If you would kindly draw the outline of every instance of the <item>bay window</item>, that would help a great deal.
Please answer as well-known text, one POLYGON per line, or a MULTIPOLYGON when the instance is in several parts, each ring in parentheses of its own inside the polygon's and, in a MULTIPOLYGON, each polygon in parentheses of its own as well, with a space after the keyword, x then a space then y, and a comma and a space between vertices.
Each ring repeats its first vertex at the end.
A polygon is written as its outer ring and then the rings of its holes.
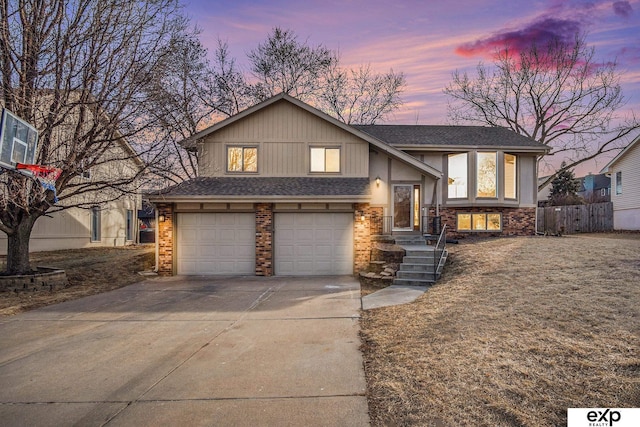
POLYGON ((517 164, 515 155, 508 154, 504 153, 504 199, 516 199, 517 195, 517 191, 516 168, 517 164))
POLYGON ((468 165, 467 161, 468 153, 461 153, 459 154, 450 154, 448 157, 448 198, 452 199, 457 198, 467 198, 468 193, 467 188, 468 165))
POLYGON ((480 198, 484 197, 489 198, 497 198, 497 152, 477 152, 477 171, 476 176, 477 192, 476 196, 480 198))
POLYGON ((492 199, 499 202, 507 201, 514 202, 519 198, 518 189, 518 159, 517 155, 494 151, 473 151, 466 153, 449 154, 446 159, 447 165, 447 199, 455 202, 468 201, 473 203, 477 201, 486 204, 492 199))

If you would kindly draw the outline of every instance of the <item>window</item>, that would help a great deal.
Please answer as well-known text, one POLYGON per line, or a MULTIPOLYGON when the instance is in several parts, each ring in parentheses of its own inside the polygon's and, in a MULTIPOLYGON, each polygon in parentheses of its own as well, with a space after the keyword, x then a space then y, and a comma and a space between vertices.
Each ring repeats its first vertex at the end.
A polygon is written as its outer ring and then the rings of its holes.
POLYGON ((516 199, 517 195, 516 166, 517 166, 516 159, 515 155, 508 154, 504 153, 504 199, 516 199))
POLYGON ((496 162, 497 153, 493 152, 477 152, 477 197, 497 198, 497 160, 496 162))
POLYGON ((132 210, 127 210, 126 213, 126 241, 130 241, 134 240, 134 214, 133 216, 134 211, 132 210))
POLYGON ((452 199, 455 198, 467 198, 467 171, 468 167, 467 162, 467 153, 461 153, 459 154, 450 154, 448 157, 448 198, 452 199))
POLYGON ((90 225, 91 241, 93 242, 97 242, 101 241, 101 211, 99 207, 93 207, 91 210, 91 221, 90 225))
POLYGON ((257 172, 257 147, 227 147, 227 172, 257 172))
POLYGON ((310 152, 310 172, 340 172, 340 148, 311 147, 310 152))
POLYGON ((457 231, 502 231, 501 220, 501 214, 497 213, 459 213, 457 216, 457 231))
POLYGON ((615 182, 616 180, 616 195, 618 195, 622 194, 622 173, 621 171, 617 171, 615 177, 616 177, 615 182))

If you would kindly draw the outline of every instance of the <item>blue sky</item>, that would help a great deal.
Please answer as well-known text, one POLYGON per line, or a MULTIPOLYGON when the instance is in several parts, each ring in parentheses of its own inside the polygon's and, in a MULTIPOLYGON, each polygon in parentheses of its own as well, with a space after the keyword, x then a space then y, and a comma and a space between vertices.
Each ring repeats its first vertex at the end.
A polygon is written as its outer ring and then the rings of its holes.
MULTIPOLYGON (((369 64, 378 72, 392 70, 405 73, 408 85, 403 96, 405 103, 389 123, 447 124, 447 98, 441 91, 451 80, 451 75, 455 70, 472 71, 480 61, 490 62, 495 48, 508 43, 512 46, 522 45, 534 39, 540 40, 550 36, 571 36, 576 30, 587 34, 587 42, 596 48, 597 56, 601 61, 618 61, 618 70, 623 71, 622 83, 628 109, 640 113, 640 0, 615 1, 543 0, 488 0, 420 1, 336 0, 314 1, 286 0, 252 1, 246 0, 228 1, 184 0, 187 14, 202 31, 202 41, 212 52, 218 38, 228 42, 231 53, 243 67, 247 52, 265 39, 275 26, 293 30, 301 40, 307 40, 312 45, 323 44, 327 47, 339 51, 342 65, 349 66, 369 64)), ((590 165, 579 172, 595 171, 606 162, 590 165)))

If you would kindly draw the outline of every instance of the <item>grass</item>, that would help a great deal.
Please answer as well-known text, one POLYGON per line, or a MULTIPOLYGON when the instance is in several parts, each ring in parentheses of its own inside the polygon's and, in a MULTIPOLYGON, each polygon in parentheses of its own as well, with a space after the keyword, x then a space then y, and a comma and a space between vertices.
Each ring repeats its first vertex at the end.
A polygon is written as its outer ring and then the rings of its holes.
POLYGON ((414 303, 365 311, 362 318, 362 336, 371 420, 374 426, 427 425, 450 426, 551 426, 566 424, 566 410, 570 407, 640 407, 640 234, 494 239, 448 246, 451 252, 443 279, 414 303))
MULTIPOLYGON (((51 292, 47 291, 14 293, 10 292, 0 292, 0 316, 11 315, 36 308, 103 292, 122 287, 145 279, 136 272, 150 269, 155 263, 153 246, 128 246, 119 248, 107 247, 39 252, 31 254, 31 266, 44 266, 61 268, 65 270, 69 283, 68 287, 51 292)), ((0 268, 5 266, 5 256, 0 261, 0 268)))

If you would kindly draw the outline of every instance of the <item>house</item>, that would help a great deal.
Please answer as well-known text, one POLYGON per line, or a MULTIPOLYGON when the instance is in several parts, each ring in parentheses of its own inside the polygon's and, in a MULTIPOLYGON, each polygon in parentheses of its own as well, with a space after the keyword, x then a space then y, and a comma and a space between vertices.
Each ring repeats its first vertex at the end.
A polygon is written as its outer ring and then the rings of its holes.
POLYGON ((591 174, 591 173, 581 178, 577 178, 580 180, 580 190, 576 193, 588 203, 599 203, 611 201, 611 178, 605 174, 591 174))
POLYGON ((638 136, 603 168, 600 172, 608 175, 611 180, 611 200, 613 203, 613 221, 615 230, 640 230, 640 136, 638 136))
POLYGON ((349 126, 286 94, 280 94, 210 127, 183 141, 184 147, 198 151, 200 177, 186 181, 150 197, 158 212, 158 272, 163 275, 188 274, 307 275, 352 274, 368 266, 372 236, 381 233, 404 234, 438 233, 440 225, 446 225, 452 235, 534 235, 537 197, 537 157, 546 152, 546 146, 503 128, 463 126, 349 126))
MULTIPOLYGON (((65 205, 70 206, 83 205, 88 208, 72 207, 58 211, 54 208, 35 222, 30 238, 29 248, 31 252, 106 246, 122 246, 137 242, 138 225, 137 212, 142 206, 142 196, 133 191, 123 197, 113 196, 108 188, 98 190, 82 192, 66 200, 58 202, 58 206, 65 205)), ((68 187, 69 192, 89 186, 96 182, 111 182, 114 176, 120 178, 136 177, 142 169, 142 163, 133 149, 124 138, 119 138, 115 144, 102 152, 92 167, 85 168, 68 187)), ((66 116, 65 124, 58 127, 59 135, 49 148, 52 153, 58 153, 62 156, 69 151, 64 135, 75 127, 75 115, 71 113, 66 116)), ((0 232, 0 256, 7 253, 7 235, 0 232)), ((66 158, 60 157, 58 161, 63 162, 66 158)), ((137 186, 133 183, 132 190, 137 186)))

